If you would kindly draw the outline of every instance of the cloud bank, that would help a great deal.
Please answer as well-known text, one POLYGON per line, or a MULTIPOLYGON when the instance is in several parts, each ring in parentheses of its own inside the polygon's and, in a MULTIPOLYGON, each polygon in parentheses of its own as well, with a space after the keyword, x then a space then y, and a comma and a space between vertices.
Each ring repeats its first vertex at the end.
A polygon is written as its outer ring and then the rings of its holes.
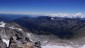
POLYGON ((83 12, 73 13, 39 13, 27 12, 0 12, 2 14, 21 14, 28 15, 41 16, 46 16, 57 17, 61 17, 74 18, 85 18, 85 14, 81 13, 83 12))
POLYGON ((85 15, 83 13, 79 12, 77 13, 72 14, 70 13, 60 13, 52 14, 48 14, 49 16, 56 17, 62 17, 73 18, 85 18, 85 15))

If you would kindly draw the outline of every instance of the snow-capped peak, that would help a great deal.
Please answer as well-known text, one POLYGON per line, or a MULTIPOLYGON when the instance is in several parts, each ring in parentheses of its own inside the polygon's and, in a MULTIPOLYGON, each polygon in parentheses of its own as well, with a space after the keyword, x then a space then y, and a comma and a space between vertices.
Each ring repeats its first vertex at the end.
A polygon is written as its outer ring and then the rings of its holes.
POLYGON ((0 23, 0 27, 5 27, 6 23, 2 21, 0 23))

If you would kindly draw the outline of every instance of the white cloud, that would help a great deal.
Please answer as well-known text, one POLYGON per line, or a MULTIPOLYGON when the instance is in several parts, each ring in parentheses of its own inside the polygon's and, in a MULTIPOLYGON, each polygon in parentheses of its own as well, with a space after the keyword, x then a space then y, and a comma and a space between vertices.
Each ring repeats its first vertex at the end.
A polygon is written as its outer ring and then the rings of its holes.
POLYGON ((0 12, 1 13, 5 14, 3 13, 8 14, 23 14, 28 15, 32 15, 41 16, 39 15, 43 16, 42 15, 46 16, 57 17, 62 17, 73 18, 80 17, 81 18, 85 18, 85 14, 81 13, 82 12, 74 13, 43 13, 37 12, 39 13, 35 12, 37 13, 33 12, 0 12))
POLYGON ((81 16, 82 14, 83 13, 79 12, 74 15, 75 16, 81 16))
POLYGON ((69 13, 61 13, 49 14, 47 15, 54 17, 62 17, 73 18, 77 18, 75 17, 80 18, 85 18, 85 15, 80 12, 76 13, 73 13, 75 14, 69 13))
POLYGON ((83 15, 80 11, 79 13, 74 14, 75 17, 81 17, 82 19, 83 15))

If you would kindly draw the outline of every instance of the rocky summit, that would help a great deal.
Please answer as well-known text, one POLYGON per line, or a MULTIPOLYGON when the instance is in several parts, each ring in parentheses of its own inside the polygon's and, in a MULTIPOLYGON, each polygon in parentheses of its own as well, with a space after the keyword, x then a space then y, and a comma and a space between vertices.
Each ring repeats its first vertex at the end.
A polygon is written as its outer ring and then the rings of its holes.
POLYGON ((17 24, 13 22, 8 23, 6 22, 0 21, 0 48, 41 48, 41 44, 40 41, 34 42, 31 41, 27 35, 28 32, 25 30, 24 32, 24 28, 17 24))

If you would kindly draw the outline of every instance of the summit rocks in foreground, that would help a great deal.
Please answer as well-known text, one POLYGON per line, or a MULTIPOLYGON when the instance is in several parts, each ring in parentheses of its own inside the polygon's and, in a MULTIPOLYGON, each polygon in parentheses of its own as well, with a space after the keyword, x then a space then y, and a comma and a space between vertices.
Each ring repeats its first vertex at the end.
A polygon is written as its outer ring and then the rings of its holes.
POLYGON ((40 41, 34 42, 30 41, 29 37, 27 36, 27 32, 22 29, 22 27, 17 24, 12 22, 13 23, 6 23, 2 21, 0 23, 0 48, 41 48, 41 44, 40 41))

